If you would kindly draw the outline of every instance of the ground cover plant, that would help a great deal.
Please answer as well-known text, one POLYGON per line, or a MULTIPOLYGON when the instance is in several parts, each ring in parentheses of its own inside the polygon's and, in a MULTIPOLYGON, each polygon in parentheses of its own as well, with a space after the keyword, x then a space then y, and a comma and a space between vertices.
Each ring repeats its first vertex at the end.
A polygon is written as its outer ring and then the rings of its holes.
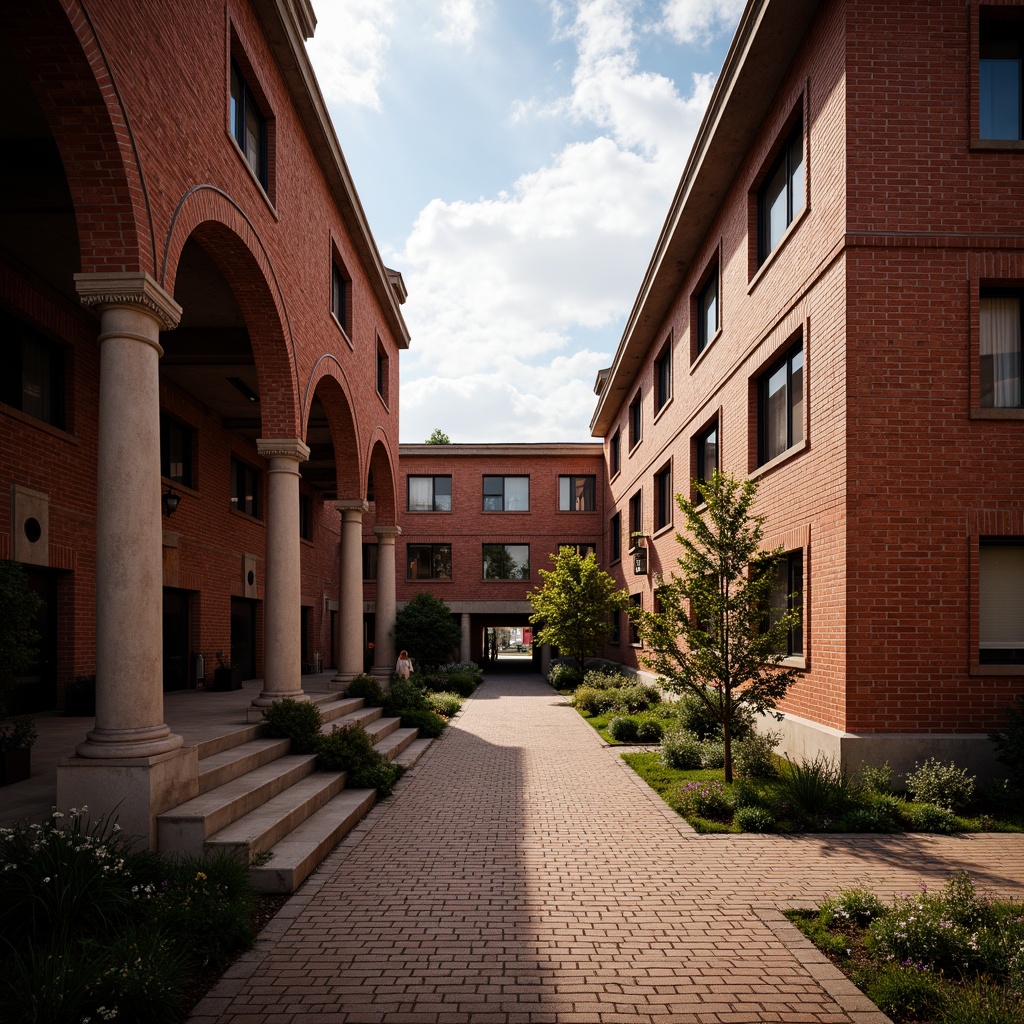
POLYGON ((0 830, 0 1006, 3 1019, 33 1024, 66 1024, 118 1020, 173 1024, 183 1018, 190 1003, 254 938, 257 897, 249 880, 247 865, 229 857, 164 859, 156 854, 137 850, 111 819, 90 820, 86 807, 63 814, 55 810, 49 822, 0 830))
POLYGON ((887 906, 872 893, 859 889, 847 890, 810 912, 794 911, 786 916, 897 1024, 1018 1024, 1024 1017, 1024 903, 995 900, 979 892, 968 875, 962 873, 953 876, 941 890, 931 893, 924 884, 917 893, 900 895, 887 906))

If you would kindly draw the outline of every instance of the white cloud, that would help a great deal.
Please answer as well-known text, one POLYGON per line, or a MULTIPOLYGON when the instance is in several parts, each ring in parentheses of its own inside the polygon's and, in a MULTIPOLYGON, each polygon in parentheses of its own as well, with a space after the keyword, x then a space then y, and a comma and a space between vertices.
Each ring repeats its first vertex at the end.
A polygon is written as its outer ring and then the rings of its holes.
POLYGON ((479 27, 479 0, 442 0, 439 13, 441 20, 441 26, 436 33, 442 42, 465 46, 470 46, 479 27))
POLYGON ((308 53, 317 70, 317 79, 328 103, 349 104, 380 110, 381 104, 378 88, 385 72, 385 55, 390 43, 389 34, 394 18, 391 6, 374 0, 323 0, 317 4, 317 26, 313 39, 307 42, 308 53))
POLYGON ((718 36, 732 33, 745 6, 746 0, 665 0, 663 8, 664 17, 663 25, 678 42, 705 45, 718 36))

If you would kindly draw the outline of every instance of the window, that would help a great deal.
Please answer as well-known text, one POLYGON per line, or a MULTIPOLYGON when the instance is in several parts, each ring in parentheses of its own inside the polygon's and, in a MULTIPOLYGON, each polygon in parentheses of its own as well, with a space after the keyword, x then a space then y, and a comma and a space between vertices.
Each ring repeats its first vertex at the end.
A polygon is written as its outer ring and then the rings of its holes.
POLYGON ((1021 292, 989 290, 982 292, 980 302, 980 405, 984 408, 1022 408, 1021 292))
POLYGON ((983 139, 1004 140, 1021 140, 1024 136, 1022 132, 1022 61, 1024 26, 1016 11, 1008 10, 998 17, 994 11, 986 11, 981 14, 979 45, 979 137, 983 139))
POLYGON ((799 343, 763 375, 759 382, 759 465, 763 465, 786 451, 803 440, 803 370, 804 360, 802 343, 799 343))
POLYGON ((268 136, 266 119, 236 63, 231 61, 231 87, 230 118, 231 132, 251 169, 264 188, 268 189, 268 136))
POLYGON ((389 397, 389 360, 381 342, 378 340, 376 355, 376 388, 378 393, 386 404, 389 397))
POLYGON ((529 556, 529 544, 483 544, 483 578, 489 580, 526 580, 530 579, 529 556))
POLYGON ((629 447, 631 451, 640 442, 642 434, 641 399, 641 395, 639 391, 629 408, 629 447))
POLYGON ((0 401, 34 418, 60 428, 65 427, 64 349, 41 336, 12 316, 0 313, 0 401))
POLYGON ((529 511, 529 476, 483 476, 483 511, 529 511))
POLYGON ((696 316, 697 330, 696 353, 700 354, 714 338, 719 329, 718 268, 717 263, 698 295, 696 302, 696 316))
POLYGON ((622 550, 621 546, 622 518, 621 513, 617 513, 610 519, 610 559, 613 564, 620 560, 622 550))
POLYGON ((309 495, 300 492, 299 497, 299 524, 300 538, 312 542, 312 500, 309 495))
POLYGON ((596 545, 592 543, 582 542, 577 543, 571 542, 560 542, 558 548, 569 548, 582 558, 586 557, 590 554, 594 554, 596 559, 596 545))
MULTIPOLYGON (((775 581, 770 600, 770 612, 772 623, 776 622, 789 610, 802 611, 803 567, 803 552, 798 550, 784 555, 777 564, 775 581)), ((802 618, 799 624, 789 631, 786 642, 785 656, 801 656, 803 652, 803 623, 802 618)))
POLYGON ((697 435, 695 442, 696 447, 695 474, 696 479, 702 482, 710 482, 714 473, 719 467, 719 455, 718 426, 716 422, 697 435))
POLYGON ((259 497, 260 475, 259 471, 243 463, 232 457, 231 462, 231 508, 257 518, 260 512, 259 497))
POLYGON ((378 543, 368 542, 362 544, 362 579, 365 581, 376 581, 377 577, 379 547, 378 543))
POLYGON ((620 609, 614 609, 611 613, 611 628, 610 643, 615 644, 620 644, 621 640, 621 613, 620 609))
POLYGON ((559 511, 586 511, 590 512, 596 510, 596 476, 559 476, 559 511))
POLYGON ((659 530, 668 526, 672 523, 672 478, 671 463, 667 463, 655 476, 655 531, 659 530))
POLYGON ((452 575, 452 553, 451 544, 407 544, 407 579, 412 580, 450 580, 452 575))
POLYGON ((171 417, 160 414, 160 442, 161 476, 188 487, 193 486, 193 431, 171 417))
POLYGON ((778 245, 789 226, 804 207, 803 129, 801 121, 787 140, 776 162, 772 165, 758 194, 758 264, 762 264, 778 245))
POLYGON ((416 476, 410 475, 407 479, 407 510, 411 512, 452 512, 452 487, 450 475, 438 476, 416 476))
POLYGON ((621 466, 621 435, 618 429, 612 436, 610 442, 609 458, 610 468, 610 477, 613 477, 620 472, 621 466))
POLYGON ((633 534, 643 533, 642 505, 642 490, 638 490, 630 499, 629 504, 630 548, 632 549, 635 545, 633 534))
POLYGON ((979 663, 984 664, 1024 664, 1024 538, 981 538, 979 552, 979 663))
POLYGON ((654 372, 655 378, 655 413, 659 412, 668 402, 672 395, 672 379, 671 346, 667 344, 655 362, 654 372))
MULTIPOLYGON (((629 643, 634 646, 638 646, 641 644, 637 621, 631 614, 629 621, 629 643)), ((642 609, 642 594, 631 594, 629 598, 631 609, 642 609)))
POLYGON ((332 286, 331 311, 338 323, 347 335, 351 333, 350 314, 350 281, 336 261, 332 261, 332 286))

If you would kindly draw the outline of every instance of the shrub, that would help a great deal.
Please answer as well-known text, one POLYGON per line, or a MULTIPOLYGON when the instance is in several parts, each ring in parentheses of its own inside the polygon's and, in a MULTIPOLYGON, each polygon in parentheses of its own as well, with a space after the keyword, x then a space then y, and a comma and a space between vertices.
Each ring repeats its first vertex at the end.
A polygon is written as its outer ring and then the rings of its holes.
POLYGON ((447 724, 441 716, 429 709, 407 710, 401 713, 401 726, 407 728, 417 728, 421 736, 428 738, 435 738, 441 735, 447 724))
POLYGON ((774 778, 777 774, 773 751, 781 739, 781 734, 776 732, 760 733, 751 731, 745 738, 737 742, 732 750, 737 775, 748 778, 774 778))
POLYGON ((717 821, 729 821, 733 815, 734 807, 726 795, 722 783, 709 781, 692 781, 682 784, 679 793, 679 804, 683 814, 689 817, 697 817, 717 821))
POLYGON ((590 686, 599 689, 616 689, 637 683, 636 677, 623 674, 614 669, 607 666, 601 667, 588 669, 583 676, 582 685, 590 686))
POLYGON ((453 617, 447 603, 426 591, 417 594, 397 613, 394 630, 395 647, 399 650, 405 649, 416 663, 422 666, 436 666, 446 662, 459 645, 461 636, 461 628, 453 617))
POLYGON ((320 731, 322 724, 322 716, 318 707, 310 701, 301 702, 286 698, 274 702, 262 711, 264 723, 264 735, 273 738, 288 738, 291 742, 291 752, 297 754, 308 754, 315 753, 320 739, 320 731))
POLYGON ((702 742, 700 746, 701 752, 701 767, 708 769, 720 769, 724 767, 725 761, 725 749, 724 742, 718 740, 710 739, 702 742))
POLYGON ((819 917, 823 924, 833 926, 855 925, 859 927, 867 927, 874 921, 879 919, 885 915, 886 909, 879 898, 865 889, 850 889, 842 892, 836 897, 825 902, 819 907, 819 917))
POLYGON ((371 707, 381 706, 384 701, 384 695, 378 680, 372 676, 364 673, 357 676, 349 683, 345 696, 353 698, 362 698, 366 707, 371 707))
POLYGON ((320 770, 346 772, 346 786, 354 788, 374 788, 382 799, 390 795, 403 770, 400 766, 389 761, 375 749, 369 736, 361 726, 355 725, 346 728, 336 727, 322 739, 319 747, 317 765, 320 770))
POLYGON ((603 714, 611 708, 613 699, 613 691, 596 689, 588 685, 584 685, 577 688, 570 699, 570 703, 581 713, 589 717, 603 714))
POLYGON ((393 679, 388 693, 384 695, 382 707, 384 715, 390 717, 398 717, 408 711, 424 711, 429 710, 426 692, 412 679, 407 680, 399 677, 393 679))
POLYGON ((732 785, 732 794, 733 802, 736 807, 759 806, 763 804, 762 796, 758 787, 748 780, 740 777, 732 785))
POLYGON ((775 828, 775 816, 764 807, 749 805, 740 807, 735 810, 733 822, 742 832, 761 833, 773 832, 775 828))
POLYGON ((463 697, 468 697, 474 692, 482 680, 472 673, 464 672, 455 672, 443 677, 445 681, 445 688, 455 692, 463 697))
POLYGON ((808 818, 844 812, 855 799, 856 788, 837 763, 819 753, 813 760, 803 759, 798 764, 790 761, 781 781, 784 797, 799 813, 808 818))
POLYGON ((892 776, 892 769, 886 761, 881 766, 862 764, 858 772, 858 778, 862 787, 870 793, 887 794, 892 792, 891 780, 892 776))
POLYGON ((865 993, 883 1013, 902 1019, 928 1019, 943 1005, 943 997, 936 978, 911 966, 888 964, 883 966, 865 987, 865 993))
POLYGON ((427 702, 429 709, 446 718, 451 718, 458 712, 462 705, 463 699, 457 692, 451 692, 440 691, 427 693, 427 702))
MULTIPOLYGON (((687 692, 676 703, 679 719, 682 726, 702 739, 722 739, 722 726, 716 714, 695 693, 687 692)), ((742 740, 752 730, 752 715, 746 708, 740 707, 734 714, 731 733, 733 740, 742 740)))
POLYGON ((638 723, 637 734, 638 741, 648 743, 655 743, 661 741, 663 734, 663 728, 662 723, 655 719, 648 718, 642 720, 638 723))
POLYGON ((573 690, 583 682, 583 676, 577 666, 562 662, 551 665, 548 675, 548 682, 555 689, 560 691, 573 690))
POLYGON ((922 764, 915 765, 915 771, 906 776, 906 788, 916 802, 934 804, 949 811, 958 810, 968 805, 973 797, 976 778, 968 775, 966 770, 957 768, 952 761, 947 767, 936 759, 929 758, 922 764))
POLYGON ((679 770, 693 770, 701 768, 702 758, 700 742, 695 735, 686 731, 679 730, 668 734, 663 738, 663 742, 661 755, 664 762, 668 767, 679 770))
POLYGON ((643 684, 635 684, 618 688, 611 691, 614 709, 633 714, 647 710, 650 706, 659 702, 661 698, 660 692, 654 687, 643 684))
POLYGON ((996 759, 1009 768, 1012 776, 1019 783, 1024 782, 1024 695, 1019 695, 1015 704, 1006 709, 1006 725, 1002 731, 989 735, 996 748, 997 752, 996 759))
POLYGON ((957 833, 958 827, 954 814, 946 809, 933 804, 910 803, 903 808, 903 815, 911 830, 920 832, 951 835, 957 833))
POLYGON ((638 723, 636 719, 629 717, 617 716, 612 718, 608 724, 607 729, 610 736, 617 741, 622 742, 629 742, 636 741, 638 737, 638 723))
POLYGON ((1018 1024, 1024 1017, 1024 1003, 1019 996, 1002 988, 994 987, 985 981, 978 979, 962 985, 950 992, 942 1009, 941 1024, 1018 1024))
POLYGON ((870 832, 886 833, 895 830, 895 823, 893 817, 881 806, 871 806, 867 807, 856 807, 848 810, 837 820, 834 831, 851 833, 870 832))

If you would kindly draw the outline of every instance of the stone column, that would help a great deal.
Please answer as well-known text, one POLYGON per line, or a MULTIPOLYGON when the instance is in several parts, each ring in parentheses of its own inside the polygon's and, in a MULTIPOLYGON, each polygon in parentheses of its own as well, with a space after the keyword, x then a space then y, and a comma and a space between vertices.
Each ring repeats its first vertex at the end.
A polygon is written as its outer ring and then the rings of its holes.
POLYGON ((257 439, 257 450, 268 462, 267 478, 266 563, 264 618, 265 658, 263 691, 252 702, 254 708, 267 707, 277 699, 308 700, 301 683, 301 597, 299 487, 299 463, 308 459, 310 449, 298 439, 257 439))
POLYGON ((377 526, 374 531, 378 539, 377 583, 376 588, 374 654, 373 675, 386 681, 390 680, 396 661, 394 634, 397 607, 396 588, 396 537, 401 534, 401 527, 395 526, 377 526))
POLYGON ((460 661, 467 662, 471 660, 470 613, 462 612, 461 616, 460 661))
POLYGON ((340 577, 340 650, 337 674, 333 677, 334 681, 347 682, 363 672, 363 597, 362 574, 362 518, 369 508, 368 502, 361 499, 337 501, 334 506, 342 515, 341 534, 340 577))
POLYGON ((546 680, 549 671, 552 659, 552 651, 550 645, 544 644, 541 648, 540 660, 541 666, 541 673, 546 680))
POLYGON ((198 792, 196 748, 182 749, 183 741, 165 724, 163 703, 162 536, 159 411, 159 331, 172 329, 180 321, 181 309, 148 274, 141 273, 75 274, 76 286, 82 303, 100 312, 100 361, 96 531, 96 722, 72 757, 58 764, 57 799, 59 808, 87 805, 94 816, 115 810, 122 829, 155 845, 155 815, 198 792))

